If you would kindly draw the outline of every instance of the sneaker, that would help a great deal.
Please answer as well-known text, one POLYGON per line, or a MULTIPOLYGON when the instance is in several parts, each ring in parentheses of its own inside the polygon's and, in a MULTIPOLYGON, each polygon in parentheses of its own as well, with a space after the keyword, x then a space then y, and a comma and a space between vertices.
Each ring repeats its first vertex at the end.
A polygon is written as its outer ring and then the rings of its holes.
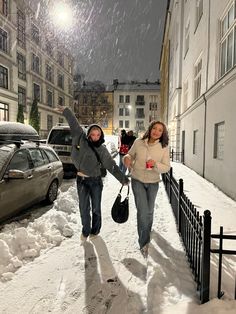
POLYGON ((80 238, 81 242, 81 246, 82 245, 86 242, 87 238, 87 237, 82 234, 81 234, 80 238))
POLYGON ((144 258, 147 258, 148 256, 148 250, 149 246, 147 243, 145 246, 140 249, 140 251, 144 258))

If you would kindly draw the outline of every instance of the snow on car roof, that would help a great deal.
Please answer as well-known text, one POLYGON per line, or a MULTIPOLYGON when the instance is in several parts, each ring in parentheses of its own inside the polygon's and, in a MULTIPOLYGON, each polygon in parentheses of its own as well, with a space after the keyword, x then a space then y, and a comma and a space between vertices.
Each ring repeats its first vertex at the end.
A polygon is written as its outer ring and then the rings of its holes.
POLYGON ((23 124, 18 122, 14 122, 2 121, 0 123, 0 139, 3 140, 9 140, 28 139, 39 139, 39 136, 37 132, 32 126, 23 124))

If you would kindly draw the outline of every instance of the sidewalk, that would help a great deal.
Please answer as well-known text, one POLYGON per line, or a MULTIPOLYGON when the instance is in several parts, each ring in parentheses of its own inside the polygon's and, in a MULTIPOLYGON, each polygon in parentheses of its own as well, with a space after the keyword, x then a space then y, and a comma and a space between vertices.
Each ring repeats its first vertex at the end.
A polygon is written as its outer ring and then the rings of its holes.
MULTIPOLYGON (((89 314, 128 314, 132 313, 137 314, 143 313, 154 314, 210 314, 235 313, 236 301, 222 301, 214 300, 205 305, 200 306, 194 282, 176 226, 173 214, 162 183, 161 183, 156 202, 152 238, 148 260, 145 260, 138 250, 136 223, 136 211, 132 191, 130 198, 130 215, 127 223, 120 225, 113 222, 110 213, 113 202, 120 188, 119 182, 109 174, 104 181, 104 189, 102 202, 103 208, 103 225, 100 237, 82 246, 78 243, 81 229, 78 211, 72 215, 72 208, 78 208, 78 203, 75 184, 67 191, 60 194, 50 218, 45 219, 44 229, 49 220, 55 225, 62 222, 62 217, 69 221, 74 230, 74 236, 70 239, 66 238, 59 246, 42 251, 39 257, 26 261, 24 266, 15 273, 11 281, 0 283, 0 313, 9 314, 36 314, 53 313, 60 314, 64 313, 89 314), (61 215, 60 221, 55 215, 55 208, 57 214, 61 215)), ((173 164, 175 177, 180 176, 184 178, 186 194, 191 193, 190 199, 197 205, 197 197, 207 191, 208 207, 210 203, 217 213, 215 204, 219 202, 219 194, 226 216, 228 211, 232 213, 235 203, 220 192, 212 185, 184 166, 179 164, 173 164)), ((228 265, 228 274, 227 281, 232 282, 234 262, 233 258, 228 265)), ((43 217, 36 222, 38 226, 43 223, 43 217)), ((199 210, 211 209, 200 206, 199 210)), ((0 239, 7 236, 0 234, 0 239)), ((232 225, 235 220, 231 216, 232 225)), ((232 292, 228 284, 227 289, 232 292)))

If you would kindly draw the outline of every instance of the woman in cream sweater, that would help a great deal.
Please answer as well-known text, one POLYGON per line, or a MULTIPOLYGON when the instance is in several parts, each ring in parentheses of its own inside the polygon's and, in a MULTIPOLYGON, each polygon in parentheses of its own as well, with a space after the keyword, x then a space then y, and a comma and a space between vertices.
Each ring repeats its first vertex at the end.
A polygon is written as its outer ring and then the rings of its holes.
POLYGON ((146 258, 148 254, 148 248, 150 240, 150 235, 153 222, 153 218, 154 206, 159 186, 160 174, 163 173, 168 172, 170 168, 170 163, 168 143, 168 133, 165 124, 159 121, 153 121, 142 138, 136 139, 128 154, 124 156, 123 161, 125 166, 131 170, 131 183, 137 210, 137 223, 140 251, 146 258))

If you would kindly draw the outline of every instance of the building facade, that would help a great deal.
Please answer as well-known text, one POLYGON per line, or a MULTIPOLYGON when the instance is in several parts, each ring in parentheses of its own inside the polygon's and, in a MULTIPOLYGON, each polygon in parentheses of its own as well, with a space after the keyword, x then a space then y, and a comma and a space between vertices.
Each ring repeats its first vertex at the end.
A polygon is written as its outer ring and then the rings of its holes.
POLYGON ((33 7, 30 1, 12 0, 2 0, 0 3, 0 121, 17 121, 18 106, 22 105, 24 113, 24 123, 28 125, 30 111, 33 100, 37 98, 40 117, 40 132, 41 137, 46 137, 49 131, 56 123, 64 121, 63 117, 54 110, 58 104, 71 106, 73 102, 73 57, 54 33, 53 28, 48 25, 45 18, 38 12, 37 7, 33 7))
POLYGON ((106 87, 103 83, 99 82, 86 82, 84 81, 82 85, 78 87, 74 94, 75 102, 74 108, 75 114, 81 124, 86 125, 95 124, 99 124, 103 128, 104 134, 112 135, 113 125, 113 109, 114 111, 113 102, 113 87, 106 87))
POLYGON ((145 82, 139 82, 133 81, 129 83, 125 82, 125 83, 119 82, 116 78, 113 82, 114 90, 114 110, 113 123, 114 133, 119 133, 122 129, 129 130, 133 130, 137 135, 143 133, 147 129, 150 122, 154 120, 161 120, 160 90, 160 86, 159 82, 149 82, 148 80, 145 82))
POLYGON ((169 72, 168 87, 167 118, 171 141, 171 148, 178 151, 184 149, 185 164, 216 185, 225 193, 236 200, 236 169, 234 165, 236 150, 234 138, 236 130, 234 119, 236 112, 235 100, 236 78, 236 0, 198 0, 194 1, 186 0, 170 0, 168 10, 170 17, 166 22, 165 29, 168 33, 169 47, 169 72))

